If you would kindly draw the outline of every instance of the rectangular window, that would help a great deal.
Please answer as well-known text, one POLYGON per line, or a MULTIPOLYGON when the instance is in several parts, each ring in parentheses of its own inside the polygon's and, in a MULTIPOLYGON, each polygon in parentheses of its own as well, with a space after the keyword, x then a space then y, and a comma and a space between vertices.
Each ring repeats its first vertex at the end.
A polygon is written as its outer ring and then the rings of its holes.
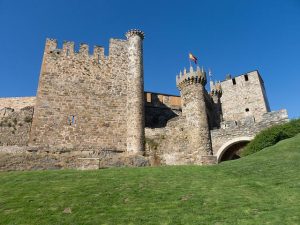
POLYGON ((236 81, 234 77, 232 80, 233 85, 236 85, 236 81))
POLYGON ((75 116, 74 115, 70 115, 69 117, 68 115, 68 125, 70 125, 70 126, 75 124, 75 116))
POLYGON ((245 81, 248 81, 248 75, 244 75, 245 81))

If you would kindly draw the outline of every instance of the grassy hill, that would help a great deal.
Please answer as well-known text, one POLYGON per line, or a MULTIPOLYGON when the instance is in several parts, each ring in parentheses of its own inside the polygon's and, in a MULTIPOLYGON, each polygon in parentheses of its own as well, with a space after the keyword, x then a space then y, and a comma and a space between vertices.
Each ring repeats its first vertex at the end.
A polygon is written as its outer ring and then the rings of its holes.
POLYGON ((94 171, 43 171, 21 172, 0 172, 0 224, 96 224, 210 224, 218 225, 225 224, 300 224, 300 134, 295 137, 282 141, 275 145, 250 156, 234 161, 230 161, 214 166, 184 166, 137 168, 110 169, 94 171))

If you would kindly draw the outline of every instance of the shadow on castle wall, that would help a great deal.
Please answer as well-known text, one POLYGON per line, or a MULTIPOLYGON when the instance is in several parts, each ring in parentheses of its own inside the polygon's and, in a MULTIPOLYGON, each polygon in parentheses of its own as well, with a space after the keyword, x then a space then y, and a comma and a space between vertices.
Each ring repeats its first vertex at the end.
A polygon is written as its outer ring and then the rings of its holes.
POLYGON ((161 101, 156 94, 151 94, 151 102, 145 101, 145 126, 148 128, 161 128, 166 127, 168 121, 176 117, 181 113, 181 109, 173 109, 168 106, 161 101))

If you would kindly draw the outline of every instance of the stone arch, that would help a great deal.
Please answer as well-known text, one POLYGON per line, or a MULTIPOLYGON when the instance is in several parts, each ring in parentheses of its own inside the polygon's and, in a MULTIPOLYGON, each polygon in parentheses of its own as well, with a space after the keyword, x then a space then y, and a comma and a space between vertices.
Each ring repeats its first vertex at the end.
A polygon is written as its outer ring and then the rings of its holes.
POLYGON ((238 137, 231 140, 223 144, 219 149, 217 153, 217 158, 218 162, 220 162, 222 158, 222 157, 227 150, 231 147, 239 143, 246 142, 250 142, 255 137, 242 136, 244 137, 238 137))

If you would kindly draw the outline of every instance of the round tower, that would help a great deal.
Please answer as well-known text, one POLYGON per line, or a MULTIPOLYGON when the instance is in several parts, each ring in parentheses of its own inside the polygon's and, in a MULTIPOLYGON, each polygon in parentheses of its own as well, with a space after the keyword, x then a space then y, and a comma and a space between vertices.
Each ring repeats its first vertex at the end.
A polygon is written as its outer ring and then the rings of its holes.
POLYGON ((184 69, 184 73, 177 76, 176 82, 177 86, 180 91, 182 100, 182 115, 185 116, 188 130, 186 131, 188 134, 190 146, 187 150, 189 155, 193 157, 192 163, 197 164, 207 164, 207 156, 212 156, 212 150, 210 134, 205 101, 205 86, 207 81, 206 74, 204 70, 201 71, 198 66, 195 72, 191 66, 188 74, 184 69))
POLYGON ((144 34, 142 31, 134 29, 135 30, 129 30, 126 35, 128 42, 128 58, 129 60, 127 82, 127 152, 134 154, 143 154, 144 150, 144 130, 145 126, 144 97, 144 90, 143 67, 143 44, 144 34))

